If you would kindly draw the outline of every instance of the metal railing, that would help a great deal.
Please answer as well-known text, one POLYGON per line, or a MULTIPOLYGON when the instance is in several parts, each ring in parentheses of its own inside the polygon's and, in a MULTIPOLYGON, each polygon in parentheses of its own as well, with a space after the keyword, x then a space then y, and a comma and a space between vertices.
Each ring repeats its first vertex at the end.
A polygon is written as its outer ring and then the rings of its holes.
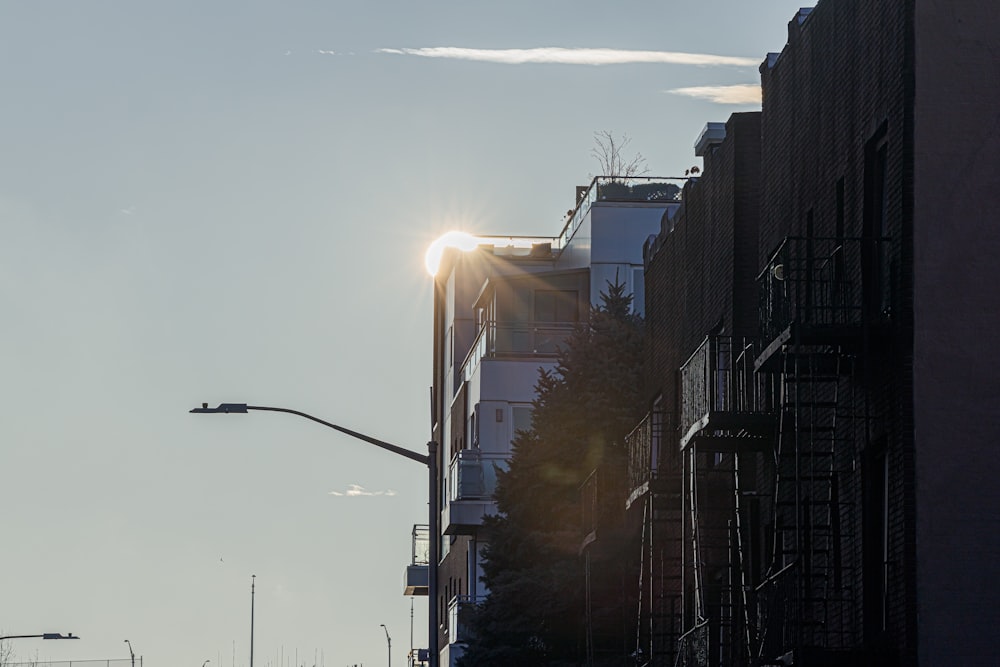
POLYGON ((630 496, 646 483, 662 474, 679 474, 679 460, 675 453, 676 446, 675 413, 661 410, 655 410, 647 414, 625 438, 625 445, 627 456, 627 483, 630 496))
POLYGON ((756 624, 757 658, 766 660, 777 657, 801 645, 802 613, 801 597, 798 586, 797 562, 793 561, 763 581, 755 590, 756 598, 756 624))
POLYGON ((626 437, 625 442, 627 457, 627 476, 629 491, 631 492, 648 482, 652 472, 656 467, 656 453, 653 446, 653 420, 652 413, 648 413, 640 422, 626 437))
POLYGON ((759 321, 765 340, 772 340, 794 322, 816 326, 849 326, 862 324, 866 311, 861 285, 867 273, 874 304, 886 301, 888 260, 883 256, 888 246, 888 238, 840 238, 786 237, 758 276, 759 296, 759 321))
POLYGON ((687 178, 673 177, 631 177, 597 176, 592 181, 585 193, 580 196, 559 237, 559 248, 566 248, 595 202, 602 201, 655 202, 679 202, 681 195, 681 189, 674 181, 686 182, 687 178))
POLYGON ((702 620, 678 638, 675 667, 708 667, 709 661, 709 625, 708 620, 702 620))
POLYGON ((499 323, 495 321, 487 321, 482 326, 463 364, 463 376, 466 381, 470 380, 483 359, 501 356, 508 357, 555 357, 560 347, 576 326, 576 322, 533 322, 499 323))
MULTIPOLYGON (((131 657, 121 659, 97 659, 62 661, 30 661, 12 662, 4 663, 4 667, 131 667, 132 663, 131 657)), ((142 667, 142 656, 136 656, 135 663, 138 667, 142 667)))
POLYGON ((622 480, 620 472, 616 473, 612 465, 604 465, 594 469, 579 488, 581 507, 581 526, 583 535, 587 535, 596 531, 602 526, 614 525, 619 518, 619 514, 624 510, 621 503, 622 491, 622 480))
POLYGON ((773 414, 775 393, 772 378, 754 372, 754 362, 759 344, 756 340, 726 336, 708 336, 681 368, 681 389, 682 399, 680 429, 681 434, 688 435, 712 413, 751 414, 773 414))

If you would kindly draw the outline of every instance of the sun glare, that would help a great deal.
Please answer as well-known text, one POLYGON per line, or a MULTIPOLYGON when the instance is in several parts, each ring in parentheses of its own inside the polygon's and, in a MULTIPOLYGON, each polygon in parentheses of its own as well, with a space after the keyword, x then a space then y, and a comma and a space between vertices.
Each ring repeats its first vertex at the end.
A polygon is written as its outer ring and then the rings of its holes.
POLYGON ((457 248, 463 251, 469 251, 475 249, 481 242, 479 238, 468 233, 457 231, 451 231, 444 234, 432 243, 425 254, 425 266, 429 274, 433 276, 437 274, 441 259, 446 248, 457 248))

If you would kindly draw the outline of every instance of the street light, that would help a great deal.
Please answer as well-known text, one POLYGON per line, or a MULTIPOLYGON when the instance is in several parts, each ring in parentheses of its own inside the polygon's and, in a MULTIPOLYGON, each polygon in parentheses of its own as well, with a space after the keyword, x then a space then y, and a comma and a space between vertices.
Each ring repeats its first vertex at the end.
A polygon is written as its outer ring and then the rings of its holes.
POLYGON ((128 645, 130 653, 131 659, 131 667, 135 667, 135 655, 131 644, 129 640, 125 638, 124 642, 128 645))
POLYGON ((427 466, 429 486, 429 500, 428 505, 430 538, 428 585, 428 619, 429 667, 438 667, 439 660, 438 649, 437 578, 437 567, 439 546, 438 540, 437 451, 437 444, 434 440, 427 443, 428 454, 424 455, 323 420, 303 412, 286 408, 259 406, 253 406, 243 403, 221 403, 218 407, 209 408, 207 403, 202 403, 202 407, 189 410, 193 414, 244 414, 250 411, 262 411, 281 412, 299 416, 427 466))
POLYGON ((0 636, 0 641, 11 639, 28 638, 40 638, 46 640, 73 639, 79 639, 79 637, 74 635, 71 632, 64 635, 60 633, 42 633, 44 634, 21 635, 16 635, 0 636))
POLYGON ((380 628, 381 626, 385 632, 387 641, 387 645, 388 657, 387 667, 391 667, 391 639, 388 632, 387 628, 384 624, 380 624, 380 628))

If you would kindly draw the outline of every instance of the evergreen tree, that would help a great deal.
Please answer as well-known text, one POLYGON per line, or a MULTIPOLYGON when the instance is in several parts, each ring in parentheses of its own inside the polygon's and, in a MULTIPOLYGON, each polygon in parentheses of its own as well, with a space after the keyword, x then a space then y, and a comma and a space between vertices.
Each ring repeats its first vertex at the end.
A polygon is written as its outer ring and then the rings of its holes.
POLYGON ((489 541, 484 549, 483 580, 491 595, 465 620, 471 636, 462 667, 501 665, 578 665, 584 657, 584 579, 579 553, 582 540, 580 486, 598 465, 624 471, 626 459, 621 442, 644 412, 640 396, 643 332, 642 318, 632 312, 632 299, 620 284, 609 285, 607 293, 601 293, 601 305, 590 310, 587 322, 579 325, 563 344, 554 370, 541 370, 536 389, 531 431, 517 433, 508 472, 500 472, 496 496, 499 514, 484 521, 489 541))

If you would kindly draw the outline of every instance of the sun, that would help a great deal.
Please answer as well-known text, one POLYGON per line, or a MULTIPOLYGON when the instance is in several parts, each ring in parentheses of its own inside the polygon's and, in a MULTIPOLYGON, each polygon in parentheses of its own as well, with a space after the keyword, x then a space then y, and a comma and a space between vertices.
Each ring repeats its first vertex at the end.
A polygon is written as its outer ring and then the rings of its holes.
POLYGON ((431 276, 436 276, 445 248, 455 248, 465 251, 471 251, 478 247, 482 241, 479 237, 460 231, 449 231, 438 238, 430 245, 425 255, 425 268, 431 276))

